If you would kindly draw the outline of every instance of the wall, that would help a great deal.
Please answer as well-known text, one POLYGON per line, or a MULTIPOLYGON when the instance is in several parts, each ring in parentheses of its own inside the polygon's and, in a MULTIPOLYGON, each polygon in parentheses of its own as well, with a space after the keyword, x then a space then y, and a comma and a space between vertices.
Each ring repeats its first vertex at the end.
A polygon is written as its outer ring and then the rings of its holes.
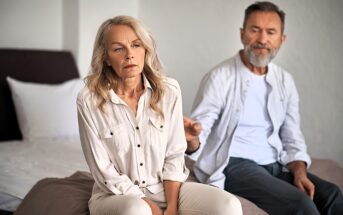
MULTIPOLYGON (((158 52, 167 69, 167 74, 177 79, 182 87, 185 114, 188 115, 201 77, 211 68, 221 61, 235 54, 242 47, 239 37, 239 29, 242 25, 244 8, 256 0, 243 0, 239 1, 231 0, 175 0, 171 1, 163 0, 104 0, 100 1, 92 0, 0 0, 0 47, 15 47, 71 50, 76 58, 81 76, 87 74, 96 31, 102 21, 109 17, 121 14, 131 15, 140 19, 151 29, 158 42, 158 52)), ((340 40, 343 36, 343 12, 343 0, 305 0, 291 1, 273 0, 286 11, 286 28, 287 40, 274 61, 290 72, 294 77, 300 94, 301 102, 302 127, 312 156, 324 158, 334 158, 343 164, 343 85, 339 83, 343 78, 342 70, 343 66, 343 45, 340 40)))
MULTIPOLYGON (((343 36, 343 15, 341 11, 343 7, 343 1, 337 0, 330 0, 326 1, 316 0, 286 1, 274 0, 286 13, 286 28, 287 40, 274 61, 290 72, 294 77, 300 94, 301 104, 302 127, 311 155, 322 158, 334 158, 343 164, 343 86, 340 82, 343 78, 343 44, 341 40, 343 36)), ((150 27, 157 38, 160 55, 168 70, 168 75, 172 76, 179 81, 183 91, 184 112, 188 115, 201 78, 208 70, 223 60, 235 54, 242 47, 239 37, 239 29, 242 25, 244 9, 256 0, 229 1, 225 0, 192 0, 184 1, 180 0, 168 1, 145 0, 144 4, 140 4, 139 17, 150 27)))
POLYGON ((92 53, 93 47, 94 42, 97 31, 102 22, 109 18, 119 15, 123 15, 123 14, 132 16, 137 18, 138 10, 138 0, 114 0, 103 0, 99 1, 95 0, 80 0, 79 3, 79 43, 78 55, 77 60, 81 75, 84 76, 88 71, 92 53))
POLYGON ((29 0, 31 1, 23 0, 0 0, 0 47, 7 48, 25 48, 56 49, 60 50, 62 45, 62 21, 61 17, 62 11, 62 0, 29 0))

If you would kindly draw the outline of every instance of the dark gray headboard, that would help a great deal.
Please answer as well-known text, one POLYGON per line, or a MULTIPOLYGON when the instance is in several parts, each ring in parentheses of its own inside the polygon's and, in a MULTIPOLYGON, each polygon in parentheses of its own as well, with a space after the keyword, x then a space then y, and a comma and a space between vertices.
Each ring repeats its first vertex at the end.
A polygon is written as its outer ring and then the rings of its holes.
POLYGON ((14 107, 9 88, 5 78, 9 76, 22 81, 41 83, 61 83, 67 80, 79 77, 79 74, 74 60, 70 52, 64 51, 33 50, 10 49, 0 49, 0 141, 11 140, 20 140, 22 137, 18 125, 14 107))

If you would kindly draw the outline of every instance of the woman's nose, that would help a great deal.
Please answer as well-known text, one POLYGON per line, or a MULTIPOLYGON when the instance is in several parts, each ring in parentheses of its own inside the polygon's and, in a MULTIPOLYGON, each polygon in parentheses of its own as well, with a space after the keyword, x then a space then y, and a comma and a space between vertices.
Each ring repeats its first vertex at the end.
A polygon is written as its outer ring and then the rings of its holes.
POLYGON ((129 60, 134 58, 133 54, 131 50, 127 50, 127 52, 126 59, 129 60))

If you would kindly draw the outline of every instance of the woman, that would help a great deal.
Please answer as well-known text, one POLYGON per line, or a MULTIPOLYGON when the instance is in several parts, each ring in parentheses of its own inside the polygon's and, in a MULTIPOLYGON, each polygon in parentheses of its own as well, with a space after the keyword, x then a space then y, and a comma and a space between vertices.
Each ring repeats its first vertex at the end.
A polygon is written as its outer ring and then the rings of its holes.
POLYGON ((80 135, 83 151, 91 172, 95 181, 92 196, 89 202, 89 207, 91 214, 151 214, 155 215, 166 214, 241 214, 241 207, 239 202, 234 196, 219 189, 206 185, 195 183, 186 183, 188 172, 184 160, 184 153, 186 146, 182 112, 182 99, 179 85, 175 80, 162 76, 163 69, 157 56, 153 37, 138 21, 131 17, 125 16, 118 16, 103 23, 99 28, 94 47, 90 73, 86 80, 87 86, 80 92, 77 100, 80 135))

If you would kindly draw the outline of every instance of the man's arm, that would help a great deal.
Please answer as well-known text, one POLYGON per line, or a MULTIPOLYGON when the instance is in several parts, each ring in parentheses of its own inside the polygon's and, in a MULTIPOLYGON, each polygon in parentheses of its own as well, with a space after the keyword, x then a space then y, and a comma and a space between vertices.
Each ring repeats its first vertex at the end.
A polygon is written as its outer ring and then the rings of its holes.
POLYGON ((185 117, 183 119, 184 122, 185 134, 187 142, 187 145, 186 154, 190 155, 191 154, 197 151, 200 147, 199 134, 201 133, 202 127, 200 123, 192 120, 192 119, 185 117))

